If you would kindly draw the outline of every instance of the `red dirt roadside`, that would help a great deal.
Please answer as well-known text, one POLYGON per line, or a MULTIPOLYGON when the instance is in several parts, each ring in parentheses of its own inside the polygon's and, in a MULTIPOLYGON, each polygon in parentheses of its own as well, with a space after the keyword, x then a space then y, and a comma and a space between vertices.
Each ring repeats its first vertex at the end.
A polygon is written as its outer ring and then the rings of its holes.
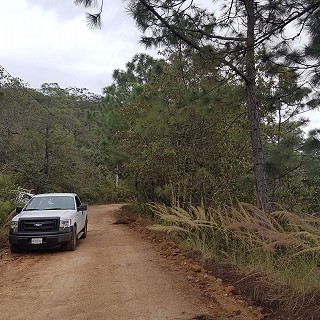
POLYGON ((233 287, 223 286, 220 281, 197 265, 186 260, 177 249, 174 253, 170 243, 162 243, 162 249, 145 240, 122 224, 114 224, 119 214, 120 205, 90 206, 89 217, 89 232, 87 238, 79 241, 75 252, 64 252, 60 250, 32 252, 25 252, 12 255, 7 249, 0 251, 0 320, 44 320, 63 319, 92 320, 96 319, 117 320, 164 320, 193 319, 203 320, 207 319, 224 320, 230 319, 249 320, 263 319, 258 310, 248 306, 244 301, 232 295, 233 287), (170 247, 172 257, 168 260, 163 250, 166 246, 170 247))

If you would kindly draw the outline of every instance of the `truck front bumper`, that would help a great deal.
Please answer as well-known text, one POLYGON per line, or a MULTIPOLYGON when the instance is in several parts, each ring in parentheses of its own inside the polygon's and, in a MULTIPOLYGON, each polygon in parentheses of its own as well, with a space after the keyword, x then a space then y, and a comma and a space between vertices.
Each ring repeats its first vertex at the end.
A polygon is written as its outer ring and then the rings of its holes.
POLYGON ((71 240, 72 231, 67 232, 48 234, 31 233, 25 234, 10 234, 9 237, 9 243, 11 244, 18 245, 22 247, 28 247, 32 248, 41 247, 51 247, 58 246, 67 242, 71 240), (37 242, 40 244, 33 244, 34 239, 41 239, 43 240, 37 242))

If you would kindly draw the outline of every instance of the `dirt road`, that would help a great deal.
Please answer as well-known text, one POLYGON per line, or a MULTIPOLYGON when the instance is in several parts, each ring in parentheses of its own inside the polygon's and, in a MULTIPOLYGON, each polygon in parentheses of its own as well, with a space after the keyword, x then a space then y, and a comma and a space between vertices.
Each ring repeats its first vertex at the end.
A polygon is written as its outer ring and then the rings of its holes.
POLYGON ((210 298, 204 297, 190 277, 185 273, 172 266, 153 244, 143 239, 123 225, 112 224, 117 220, 114 215, 120 205, 90 207, 89 216, 89 232, 87 238, 79 241, 75 252, 54 251, 28 252, 12 254, 7 250, 0 252, 0 320, 19 320, 84 319, 130 320, 137 319, 146 320, 207 319, 238 319, 255 320, 259 318, 251 309, 232 297, 227 296, 218 287, 214 289, 215 295, 210 298))

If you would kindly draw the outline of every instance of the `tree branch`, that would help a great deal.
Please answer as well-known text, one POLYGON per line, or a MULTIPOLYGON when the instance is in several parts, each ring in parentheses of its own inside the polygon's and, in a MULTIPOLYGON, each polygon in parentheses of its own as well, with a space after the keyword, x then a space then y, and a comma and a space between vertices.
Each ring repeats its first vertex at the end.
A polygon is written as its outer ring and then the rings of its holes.
POLYGON ((320 1, 316 1, 316 2, 308 6, 303 10, 294 15, 290 18, 282 22, 282 23, 275 27, 270 30, 261 36, 256 39, 256 41, 255 46, 256 46, 262 43, 271 36, 275 34, 275 32, 282 30, 285 27, 292 22, 303 16, 303 15, 311 10, 316 10, 320 5, 320 1))

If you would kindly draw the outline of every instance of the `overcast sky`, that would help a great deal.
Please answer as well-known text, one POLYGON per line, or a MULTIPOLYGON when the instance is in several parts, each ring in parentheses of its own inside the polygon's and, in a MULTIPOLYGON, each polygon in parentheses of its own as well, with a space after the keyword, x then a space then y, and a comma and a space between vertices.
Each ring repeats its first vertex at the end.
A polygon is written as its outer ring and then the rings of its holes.
MULTIPOLYGON (((17 77, 29 83, 31 87, 39 88, 45 82, 56 82, 63 88, 73 86, 88 88, 91 92, 100 93, 102 89, 111 83, 111 76, 114 69, 125 67, 125 63, 131 60, 136 53, 147 52, 145 48, 138 44, 140 33, 133 20, 125 11, 124 5, 121 0, 106 0, 103 15, 103 30, 92 30, 87 27, 84 8, 80 6, 75 6, 72 0, 2 0, 0 14, 0 37, 1 41, 0 58, 0 63, 12 76, 17 77)), ((148 50, 149 53, 155 55, 155 51, 148 50)))
MULTIPOLYGON (((80 6, 75 6, 73 0, 1 0, 0 21, 0 37, 1 41, 0 58, 0 65, 6 69, 12 76, 20 78, 35 88, 40 88, 41 84, 46 83, 56 82, 63 88, 74 86, 88 89, 92 92, 100 94, 103 88, 111 84, 113 70, 118 68, 123 69, 126 63, 131 60, 136 53, 145 52, 156 56, 156 50, 147 50, 142 46, 138 44, 141 33, 136 27, 133 19, 127 14, 122 0, 109 0, 105 1, 103 16, 103 28, 99 30, 92 30, 87 27, 84 8, 80 6)), ((311 119, 309 128, 320 127, 320 117, 319 112, 303 114, 311 119)), ((213 5, 212 1, 203 1, 208 5, 213 5)))

